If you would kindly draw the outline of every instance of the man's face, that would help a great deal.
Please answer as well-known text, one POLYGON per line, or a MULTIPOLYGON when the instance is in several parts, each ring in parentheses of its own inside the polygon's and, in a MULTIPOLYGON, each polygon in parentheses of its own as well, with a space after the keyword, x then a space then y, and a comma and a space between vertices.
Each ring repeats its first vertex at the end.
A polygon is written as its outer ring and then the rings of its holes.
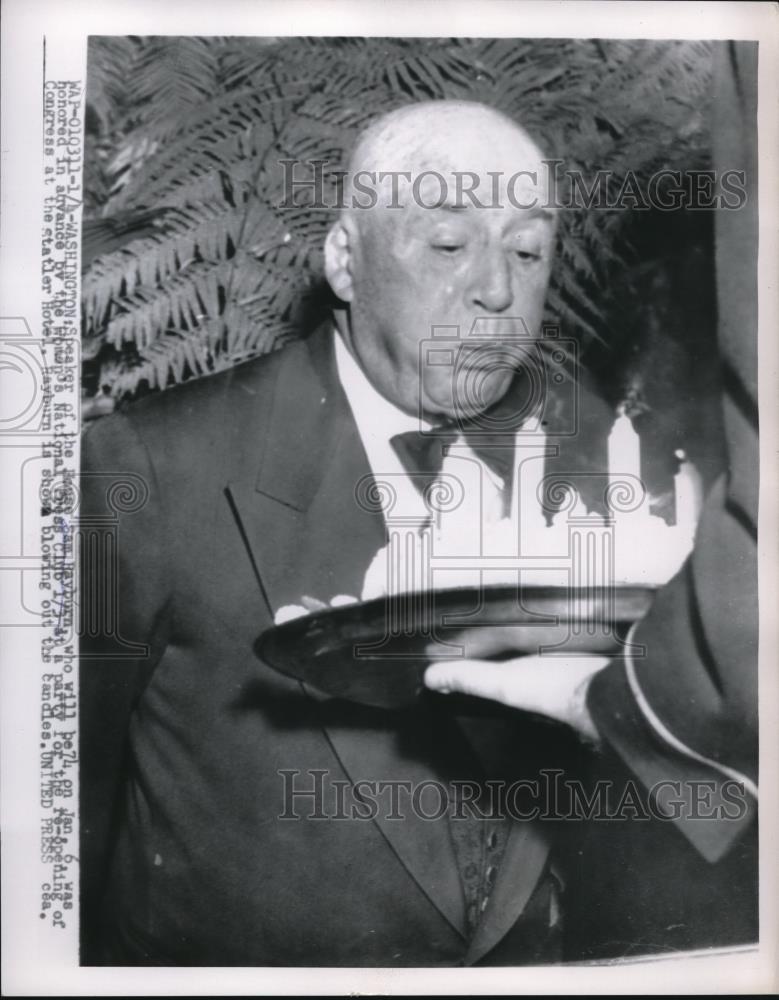
MULTIPOLYGON (((551 212, 541 208, 547 201, 539 170, 538 183, 515 184, 512 205, 502 184, 497 208, 479 207, 459 198, 461 207, 424 208, 435 203, 441 186, 435 180, 433 194, 420 187, 422 205, 408 198, 401 208, 379 207, 358 220, 359 236, 352 261, 353 297, 351 303, 352 346, 365 372, 379 391, 410 414, 422 413, 433 418, 469 417, 488 408, 504 395, 541 324, 555 240, 555 224, 551 212)), ((482 176, 481 202, 489 206, 489 178, 482 176)))

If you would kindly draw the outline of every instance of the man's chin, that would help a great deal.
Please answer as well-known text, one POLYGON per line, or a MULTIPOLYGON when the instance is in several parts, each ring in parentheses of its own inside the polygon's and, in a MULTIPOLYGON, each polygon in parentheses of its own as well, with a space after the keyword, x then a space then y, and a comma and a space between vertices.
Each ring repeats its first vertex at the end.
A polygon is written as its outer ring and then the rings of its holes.
POLYGON ((429 393, 425 408, 430 419, 461 423, 472 420, 496 405, 505 395, 511 383, 511 379, 501 380, 500 385, 480 387, 480 391, 475 391, 467 383, 458 391, 438 394, 437 396, 429 393))

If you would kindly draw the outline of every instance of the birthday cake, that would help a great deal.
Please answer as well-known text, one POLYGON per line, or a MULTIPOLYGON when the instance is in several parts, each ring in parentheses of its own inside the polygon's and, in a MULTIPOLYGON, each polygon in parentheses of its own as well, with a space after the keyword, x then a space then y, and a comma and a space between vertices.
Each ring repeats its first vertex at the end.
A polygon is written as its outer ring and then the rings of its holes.
MULTIPOLYGON (((554 587, 579 590, 631 586, 657 588, 677 574, 692 550, 702 499, 701 480, 693 465, 679 452, 680 465, 674 482, 675 524, 652 513, 652 500, 642 485, 639 441, 629 418, 620 411, 609 439, 609 475, 605 498, 606 514, 588 511, 570 483, 558 487, 553 517, 541 502, 545 486, 543 461, 517 461, 509 511, 502 517, 488 516, 479 482, 466 484, 466 478, 474 463, 457 465, 457 455, 445 460, 438 485, 443 487, 448 479, 461 487, 457 502, 439 502, 446 489, 428 489, 420 518, 393 518, 390 508, 385 513, 389 542, 377 552, 367 570, 360 596, 304 597, 301 604, 282 607, 276 616, 276 624, 322 608, 418 591, 515 586, 554 587)), ((543 458, 545 441, 541 431, 535 443, 524 434, 516 454, 543 458)))

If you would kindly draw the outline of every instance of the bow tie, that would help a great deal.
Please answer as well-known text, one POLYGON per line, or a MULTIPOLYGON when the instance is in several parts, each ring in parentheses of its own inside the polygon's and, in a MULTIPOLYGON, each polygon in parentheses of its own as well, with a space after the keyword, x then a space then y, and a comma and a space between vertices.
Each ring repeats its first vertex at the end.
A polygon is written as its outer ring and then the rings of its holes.
POLYGON ((533 386, 524 372, 520 369, 505 396, 486 413, 461 423, 459 427, 442 426, 425 433, 412 431, 394 435, 390 442, 407 471, 414 476, 413 482, 422 494, 440 473, 448 447, 461 439, 504 483, 503 494, 504 514, 507 514, 511 499, 515 458, 515 434, 532 410, 533 386))
POLYGON ((466 427, 460 432, 453 429, 444 428, 425 433, 414 431, 397 434, 389 440, 407 472, 414 475, 413 483, 422 494, 440 473, 444 458, 450 446, 461 438, 482 461, 504 482, 504 497, 509 496, 513 479, 514 445, 513 436, 504 434, 491 436, 478 429, 471 431, 466 427))

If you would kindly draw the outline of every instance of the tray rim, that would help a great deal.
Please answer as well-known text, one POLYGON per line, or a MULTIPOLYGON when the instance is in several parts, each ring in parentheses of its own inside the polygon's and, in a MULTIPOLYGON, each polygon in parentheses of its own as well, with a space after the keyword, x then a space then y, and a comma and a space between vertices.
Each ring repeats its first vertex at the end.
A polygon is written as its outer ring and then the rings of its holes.
MULTIPOLYGON (((261 657, 261 647, 272 638, 282 637, 287 633, 295 633, 304 621, 309 627, 321 621, 337 623, 340 618, 348 619, 358 608, 366 609, 380 606, 401 606, 415 600, 428 602, 434 608, 437 601, 453 600, 457 595, 465 592, 490 594, 496 599, 517 593, 526 594, 536 599, 558 599, 564 594, 568 596, 580 592, 589 600, 594 601, 618 594, 646 599, 649 606, 659 587, 652 585, 633 584, 583 588, 555 586, 493 584, 478 588, 469 586, 409 591, 391 595, 383 595, 367 601, 359 601, 320 609, 279 624, 273 623, 261 633, 255 644, 255 653, 261 657)), ((486 624, 469 626, 474 628, 495 626, 486 624)), ((572 617, 564 620, 575 621, 580 619, 572 617)), ((522 627, 524 623, 517 623, 515 627, 522 627)), ((528 623, 524 627, 534 627, 528 623)))

